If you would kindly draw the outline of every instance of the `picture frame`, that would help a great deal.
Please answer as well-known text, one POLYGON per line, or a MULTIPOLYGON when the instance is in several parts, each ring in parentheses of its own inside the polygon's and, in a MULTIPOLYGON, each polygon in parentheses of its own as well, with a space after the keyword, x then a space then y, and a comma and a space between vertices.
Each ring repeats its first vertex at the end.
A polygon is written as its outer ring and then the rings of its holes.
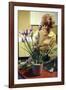
MULTIPOLYGON (((49 4, 33 3, 17 2, 9 2, 9 88, 27 87, 43 86, 61 85, 64 85, 64 5, 54 4, 49 4), (18 22, 19 15, 18 11, 22 11, 20 10, 27 11, 34 11, 36 12, 37 10, 39 14, 39 11, 46 12, 51 12, 55 13, 53 12, 57 13, 57 18, 55 19, 59 21, 57 21, 58 28, 57 26, 58 33, 57 31, 58 35, 58 54, 59 52, 58 57, 58 66, 57 77, 55 78, 51 81, 52 80, 50 79, 54 77, 47 78, 48 79, 44 78, 34 79, 30 78, 29 80, 29 78, 25 79, 18 79, 18 59, 25 59, 28 57, 22 57, 24 56, 20 57, 19 54, 19 45, 18 40, 19 42, 18 37, 19 37, 18 33, 19 25, 18 27, 19 21, 18 22)), ((36 24, 32 22, 31 26, 38 26, 39 24, 37 25, 37 21, 38 22, 37 20, 36 24)), ((33 16, 32 17, 34 20, 33 16)))

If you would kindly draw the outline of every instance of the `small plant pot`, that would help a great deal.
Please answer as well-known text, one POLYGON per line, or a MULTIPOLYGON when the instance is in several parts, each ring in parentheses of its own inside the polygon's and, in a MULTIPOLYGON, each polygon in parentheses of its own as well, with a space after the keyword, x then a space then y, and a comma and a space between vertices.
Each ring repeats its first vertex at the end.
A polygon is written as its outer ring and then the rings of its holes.
POLYGON ((42 64, 34 64, 32 68, 33 74, 33 75, 37 75, 36 76, 41 74, 42 70, 42 64))

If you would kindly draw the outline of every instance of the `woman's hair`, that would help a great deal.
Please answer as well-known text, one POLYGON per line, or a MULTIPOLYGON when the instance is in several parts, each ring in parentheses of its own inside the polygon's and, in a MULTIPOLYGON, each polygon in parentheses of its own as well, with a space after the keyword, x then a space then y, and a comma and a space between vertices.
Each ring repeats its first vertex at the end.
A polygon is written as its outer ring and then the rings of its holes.
POLYGON ((45 26, 43 25, 50 27, 48 28, 52 28, 54 23, 55 23, 53 20, 52 16, 50 14, 46 14, 42 16, 41 26, 45 26), (47 18, 49 18, 50 22, 48 25, 47 18))

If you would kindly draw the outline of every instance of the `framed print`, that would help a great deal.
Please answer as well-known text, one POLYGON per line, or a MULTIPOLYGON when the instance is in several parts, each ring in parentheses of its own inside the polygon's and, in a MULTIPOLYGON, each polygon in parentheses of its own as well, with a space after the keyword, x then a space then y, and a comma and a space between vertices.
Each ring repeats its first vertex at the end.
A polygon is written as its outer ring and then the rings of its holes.
POLYGON ((64 83, 64 5, 46 4, 31 3, 17 2, 9 2, 9 88, 22 87, 28 87, 41 86, 58 85, 63 85, 64 83))

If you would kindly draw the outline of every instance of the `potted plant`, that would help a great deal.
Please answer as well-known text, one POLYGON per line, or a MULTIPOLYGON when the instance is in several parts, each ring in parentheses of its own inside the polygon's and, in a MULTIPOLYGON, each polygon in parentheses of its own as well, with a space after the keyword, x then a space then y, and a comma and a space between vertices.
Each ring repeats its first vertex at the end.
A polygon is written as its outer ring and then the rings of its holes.
POLYGON ((33 62, 32 63, 32 65, 31 66, 33 75, 40 75, 40 74, 42 70, 42 62, 43 64, 42 60, 42 56, 38 47, 36 49, 33 44, 34 43, 33 40, 33 31, 31 29, 29 33, 26 32, 26 31, 22 33, 20 34, 22 34, 24 38, 23 42, 26 48, 22 47, 22 49, 26 50, 29 54, 30 56, 27 61, 28 61, 27 65, 30 64, 29 62, 33 62), (30 37, 31 39, 31 44, 27 39, 27 37, 30 37), (31 61, 30 59, 31 57, 31 61))

